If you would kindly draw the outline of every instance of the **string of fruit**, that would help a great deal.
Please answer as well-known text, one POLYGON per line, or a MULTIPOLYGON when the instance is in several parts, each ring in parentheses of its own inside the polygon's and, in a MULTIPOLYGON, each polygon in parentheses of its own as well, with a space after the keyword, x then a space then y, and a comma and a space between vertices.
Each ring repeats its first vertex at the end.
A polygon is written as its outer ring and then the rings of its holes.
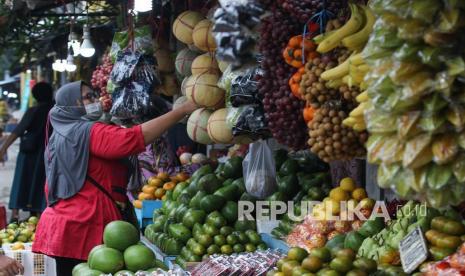
POLYGON ((110 56, 107 54, 105 54, 102 59, 102 64, 97 66, 92 75, 91 82, 92 87, 95 88, 99 89, 100 93, 106 94, 108 93, 107 88, 109 77, 113 67, 110 56))
POLYGON ((305 23, 309 20, 311 16, 323 10, 333 15, 337 15, 347 7, 347 1, 335 0, 278 0, 282 8, 290 14, 294 15, 300 23, 305 23))
POLYGON ((289 79, 296 70, 283 61, 282 51, 288 43, 289 35, 301 33, 301 28, 299 23, 291 17, 287 15, 274 3, 271 7, 271 14, 263 19, 260 31, 261 38, 259 42, 259 49, 263 56, 263 60, 261 65, 264 72, 263 77, 259 81, 259 92, 261 96, 269 129, 278 142, 294 149, 299 149, 304 147, 307 134, 305 132, 305 123, 302 116, 302 111, 305 104, 297 98, 293 96, 289 87, 289 79))
POLYGON ((420 198, 435 207, 458 204, 463 201, 465 193, 464 176, 465 160, 463 127, 464 123, 464 102, 461 97, 465 88, 463 77, 465 73, 463 45, 465 27, 462 19, 465 14, 463 3, 434 1, 430 5, 423 7, 415 5, 411 2, 387 4, 383 1, 371 1, 370 6, 377 18, 371 35, 362 53, 363 57, 370 66, 370 71, 365 78, 368 85, 368 101, 365 105, 364 112, 370 137, 367 143, 368 161, 379 164, 377 180, 381 187, 394 189, 399 196, 406 198, 420 198), (392 37, 387 44, 380 43, 385 37, 392 37))

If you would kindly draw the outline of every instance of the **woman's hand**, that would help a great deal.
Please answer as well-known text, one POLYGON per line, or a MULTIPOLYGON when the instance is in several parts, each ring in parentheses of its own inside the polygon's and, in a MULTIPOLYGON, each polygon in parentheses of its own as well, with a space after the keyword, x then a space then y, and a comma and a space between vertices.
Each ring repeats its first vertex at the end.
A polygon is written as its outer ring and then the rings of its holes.
POLYGON ((101 92, 100 95, 99 101, 101 102, 102 108, 104 112, 109 112, 111 110, 112 104, 112 100, 109 94, 105 92, 101 92))
POLYGON ((22 265, 20 263, 13 259, 6 256, 0 256, 0 275, 3 276, 10 276, 21 275, 24 273, 24 269, 22 265))
POLYGON ((178 109, 186 115, 190 115, 193 111, 197 110, 199 107, 198 105, 191 101, 187 101, 187 102, 181 105, 178 109))

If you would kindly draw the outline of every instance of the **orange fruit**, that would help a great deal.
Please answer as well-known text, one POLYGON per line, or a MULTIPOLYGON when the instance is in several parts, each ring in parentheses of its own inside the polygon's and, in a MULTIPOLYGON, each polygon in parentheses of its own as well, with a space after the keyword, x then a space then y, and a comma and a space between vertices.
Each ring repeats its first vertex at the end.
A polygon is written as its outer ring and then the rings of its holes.
POLYGON ((140 200, 134 200, 133 202, 133 206, 138 209, 141 209, 142 207, 142 201, 140 200))
POLYGON ((340 186, 343 190, 347 192, 351 192, 355 190, 356 189, 355 182, 349 177, 345 177, 347 178, 343 178, 340 182, 340 186))
POLYGON ((164 172, 159 172, 156 177, 157 178, 163 181, 168 181, 170 177, 168 173, 164 172))
POLYGON ((362 188, 359 188, 355 189, 352 193, 352 198, 357 200, 360 201, 366 198, 367 198, 367 194, 365 190, 362 188))
POLYGON ((155 177, 150 177, 148 181, 148 185, 150 186, 157 187, 161 187, 163 185, 163 181, 155 177))
POLYGON ((170 176, 170 182, 178 183, 179 182, 176 176, 172 176, 171 178, 170 176))
POLYGON ((189 175, 183 172, 182 172, 180 173, 179 173, 175 176, 179 182, 186 181, 188 178, 189 180, 189 175))
POLYGON ((345 201, 349 199, 350 198, 349 194, 340 187, 335 187, 337 188, 333 188, 330 192, 329 197, 334 200, 338 202, 343 201, 345 201))
POLYGON ((174 189, 174 188, 176 185, 176 183, 172 182, 168 182, 163 185, 163 189, 168 191, 174 189))
POLYGON ((149 194, 142 192, 140 194, 139 192, 138 199, 141 200, 147 200, 154 199, 154 198, 153 194, 149 194))
POLYGON ((162 188, 157 188, 154 194, 155 196, 155 198, 160 199, 164 196, 166 191, 162 188))
POLYGON ((142 189, 142 192, 149 194, 153 194, 155 192, 156 188, 157 187, 146 185, 144 185, 142 189))

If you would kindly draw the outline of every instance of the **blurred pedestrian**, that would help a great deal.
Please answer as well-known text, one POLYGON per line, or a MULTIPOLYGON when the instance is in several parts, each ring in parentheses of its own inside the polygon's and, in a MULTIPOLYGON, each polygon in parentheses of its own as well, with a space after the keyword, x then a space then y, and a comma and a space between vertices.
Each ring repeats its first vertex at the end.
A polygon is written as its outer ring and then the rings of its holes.
POLYGON ((19 123, 9 136, 5 140, 0 149, 0 160, 5 160, 7 150, 16 139, 20 136, 20 146, 16 164, 15 172, 9 200, 9 207, 12 211, 10 222, 18 221, 19 217, 19 210, 29 211, 33 215, 37 215, 41 213, 45 207, 45 200, 43 187, 45 182, 45 170, 43 156, 44 156, 46 124, 49 111, 54 106, 53 95, 53 89, 50 84, 43 82, 39 82, 33 87, 32 92, 33 97, 37 100, 38 105, 28 109, 19 123))

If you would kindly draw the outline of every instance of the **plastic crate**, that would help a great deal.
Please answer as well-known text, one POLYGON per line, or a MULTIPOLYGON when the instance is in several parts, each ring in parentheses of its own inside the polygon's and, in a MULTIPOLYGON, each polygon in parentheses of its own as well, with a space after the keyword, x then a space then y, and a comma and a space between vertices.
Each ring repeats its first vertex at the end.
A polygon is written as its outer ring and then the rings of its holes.
POLYGON ((24 276, 56 276, 56 265, 54 259, 45 255, 33 253, 31 250, 31 243, 25 244, 25 250, 11 250, 11 244, 7 244, 2 246, 2 250, 4 251, 4 255, 14 259, 21 263, 24 268, 24 276))
POLYGON ((162 201, 160 200, 146 200, 142 201, 142 208, 140 209, 136 208, 135 211, 138 222, 141 229, 145 228, 148 225, 153 223, 153 212, 158 209, 162 208, 162 201))
POLYGON ((271 234, 262 233, 260 235, 264 243, 265 242, 266 243, 268 247, 272 249, 276 249, 282 251, 282 252, 287 254, 287 253, 289 250, 289 246, 283 241, 275 238, 270 235, 271 234))

